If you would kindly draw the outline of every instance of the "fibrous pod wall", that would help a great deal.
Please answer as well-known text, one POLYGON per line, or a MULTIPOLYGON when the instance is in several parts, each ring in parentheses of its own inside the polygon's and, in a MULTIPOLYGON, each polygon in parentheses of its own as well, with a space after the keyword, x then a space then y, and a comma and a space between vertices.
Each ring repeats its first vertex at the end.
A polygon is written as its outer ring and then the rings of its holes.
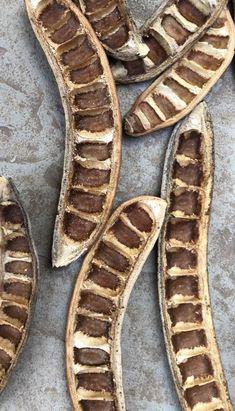
POLYGON ((201 39, 193 47, 187 54, 156 80, 141 94, 127 115, 125 121, 125 126, 127 134, 135 136, 146 134, 159 129, 167 127, 176 123, 191 111, 206 95, 221 76, 230 63, 233 57, 235 43, 234 24, 229 12, 227 11, 222 13, 213 25, 201 39))
POLYGON ((192 46, 214 22, 218 16, 226 2, 225 0, 220 1, 182 0, 168 0, 163 2, 150 19, 146 21, 141 30, 143 41, 148 47, 149 51, 146 57, 129 62, 122 61, 114 62, 112 68, 115 79, 120 82, 127 83, 142 81, 156 77, 165 70, 189 50, 192 46))
POLYGON ((232 411, 232 406, 230 402, 214 332, 208 285, 207 263, 208 229, 212 192, 214 160, 213 155, 213 132, 210 118, 205 103, 201 103, 181 125, 174 131, 169 144, 163 173, 162 196, 168 203, 165 221, 159 240, 159 292, 161 312, 167 352, 170 365, 178 394, 183 410, 203 411, 214 410, 232 411))
POLYGON ((74 409, 78 411, 104 411, 125 410, 124 398, 122 384, 120 336, 123 317, 132 288, 148 255, 157 239, 162 222, 164 218, 166 204, 164 200, 153 197, 138 197, 123 204, 115 211, 109 221, 103 234, 97 243, 90 251, 85 260, 78 276, 69 310, 66 343, 67 378, 74 409))
POLYGON ((38 266, 36 254, 31 237, 28 220, 19 201, 18 193, 10 179, 0 176, 0 270, 1 282, 0 293, 1 297, 0 310, 0 391, 4 390, 11 372, 15 365, 26 340, 27 334, 32 313, 36 287, 38 266))
POLYGON ((79 5, 82 11, 89 21, 103 45, 110 55, 118 59, 131 60, 138 58, 140 56, 145 56, 148 52, 148 47, 142 41, 141 36, 138 32, 134 23, 130 16, 126 5, 126 1, 122 0, 74 0, 75 4, 79 5))
POLYGON ((112 206, 118 180, 121 146, 121 122, 118 99, 112 76, 106 56, 93 30, 85 18, 75 5, 70 0, 26 0, 27 11, 34 31, 43 49, 54 72, 59 88, 65 113, 66 123, 66 143, 63 179, 55 226, 52 255, 53 265, 58 266, 66 265, 76 259, 90 247, 105 224, 112 206))

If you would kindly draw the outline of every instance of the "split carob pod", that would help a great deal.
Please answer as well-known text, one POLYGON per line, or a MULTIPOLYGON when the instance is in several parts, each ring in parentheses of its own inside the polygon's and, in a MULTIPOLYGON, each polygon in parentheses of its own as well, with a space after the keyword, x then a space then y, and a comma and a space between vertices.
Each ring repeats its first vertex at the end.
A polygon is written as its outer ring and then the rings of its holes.
POLYGON ((66 140, 64 168, 60 197, 55 225, 52 255, 53 266, 64 266, 75 260, 88 249, 95 240, 104 226, 110 212, 118 181, 121 152, 121 119, 118 99, 111 71, 105 53, 88 21, 73 3, 69 0, 26 0, 27 11, 34 31, 46 55, 57 80, 66 118, 66 140))
POLYGON ((212 194, 214 159, 213 154, 213 132, 211 120, 205 103, 201 103, 174 131, 169 143, 163 172, 162 197, 168 204, 165 221, 159 239, 159 295, 163 326, 168 357, 177 391, 183 410, 201 411, 214 410, 232 411, 232 406, 230 402, 214 331, 208 285, 207 263, 208 229, 212 194))
POLYGON ((154 78, 158 76, 187 52, 192 46, 206 31, 214 22, 226 4, 226 0, 213 1, 209 0, 204 1, 186 0, 166 0, 162 4, 144 25, 141 30, 143 41, 148 47, 149 51, 146 57, 135 60, 130 62, 120 61, 113 62, 112 69, 115 80, 124 83, 129 83, 138 82, 154 78))
POLYGON ((125 410, 124 398, 122 384, 120 335, 123 318, 131 291, 146 259, 157 239, 165 215, 166 201, 155 197, 142 196, 123 203, 113 214, 107 224, 105 230, 99 240, 86 256, 76 283, 69 311, 66 340, 66 357, 68 386, 75 411, 115 411, 125 410))
POLYGON ((0 316, 0 392, 5 388, 12 370, 16 364, 19 355, 25 343, 31 318, 35 295, 37 281, 38 265, 36 253, 31 236, 28 218, 25 213, 19 200, 18 193, 11 180, 0 175, 0 242, 1 280, 0 293, 1 297, 0 316))
POLYGON ((143 135, 173 125, 187 115, 206 95, 221 76, 232 60, 234 53, 235 38, 234 25, 229 11, 223 11, 220 16, 213 25, 207 32, 193 47, 187 54, 157 79, 140 95, 127 115, 125 119, 125 129, 127 134, 133 136, 143 135))
POLYGON ((137 59, 135 58, 146 56, 148 52, 148 48, 146 44, 143 43, 142 38, 138 31, 134 22, 130 16, 125 0, 73 0, 80 8, 89 21, 105 49, 109 54, 117 59, 130 60, 137 59))

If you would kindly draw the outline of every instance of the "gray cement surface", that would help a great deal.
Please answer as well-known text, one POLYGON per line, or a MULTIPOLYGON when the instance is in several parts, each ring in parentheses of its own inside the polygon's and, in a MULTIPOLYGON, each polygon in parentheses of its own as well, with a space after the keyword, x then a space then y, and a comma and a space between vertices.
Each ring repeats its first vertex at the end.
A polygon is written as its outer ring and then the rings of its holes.
MULTIPOLYGON (((0 173, 13 177, 32 222, 33 233, 40 258, 41 273, 38 300, 28 342, 8 385, 0 400, 0 411, 67 411, 72 410, 66 385, 64 359, 64 333, 68 306, 74 284, 80 265, 80 261, 60 270, 52 270, 50 264, 50 250, 62 172, 64 149, 64 116, 55 80, 42 51, 34 36, 25 13, 22 0, 0 0, 0 173)), ((215 133, 215 181, 209 242, 209 276, 216 331, 232 400, 235 404, 235 275, 234 271, 235 241, 235 139, 235 83, 233 66, 221 78, 206 99, 213 117, 215 133)), ((176 411, 180 409, 167 363, 158 308, 156 250, 147 261, 132 293, 126 313, 122 334, 123 368, 127 411, 176 411)), ((163 161, 171 129, 166 129, 155 134, 137 139, 124 137, 122 170, 115 205, 134 196, 144 194, 154 195, 159 194, 163 161)), ((127 111, 134 99, 146 85, 137 85, 118 87, 123 114, 127 111)), ((131 0, 130 5, 139 24, 150 14, 155 4, 153 0, 137 1, 131 0)))

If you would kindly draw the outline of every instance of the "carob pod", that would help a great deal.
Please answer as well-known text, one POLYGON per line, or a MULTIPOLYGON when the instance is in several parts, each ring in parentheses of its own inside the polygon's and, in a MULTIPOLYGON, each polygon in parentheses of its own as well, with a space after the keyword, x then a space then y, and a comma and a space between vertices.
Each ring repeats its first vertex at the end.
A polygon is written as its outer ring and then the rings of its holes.
POLYGON ((136 136, 143 135, 173 125, 189 113, 205 96, 216 82, 221 76, 232 60, 234 53, 235 37, 234 24, 228 11, 223 11, 220 16, 213 25, 201 39, 193 47, 187 54, 151 84, 138 98, 126 117, 125 122, 125 127, 127 135, 136 136))
POLYGON ((131 291, 144 263, 154 244, 157 239, 165 214, 166 202, 160 198, 143 196, 132 199, 122 204, 113 214, 108 222, 105 230, 99 240, 86 257, 83 264, 76 283, 68 315, 68 321, 66 339, 67 380, 73 406, 76 411, 115 411, 125 410, 121 368, 121 352, 120 341, 122 321, 131 291))
POLYGON ((148 46, 143 42, 140 34, 138 31, 134 22, 130 16, 125 0, 73 0, 80 8, 89 21, 105 49, 113 57, 127 61, 146 56, 148 52, 148 46))
POLYGON ((16 364, 19 355, 26 341, 29 326, 32 314, 32 310, 35 298, 35 294, 37 282, 38 267, 37 256, 31 236, 29 221, 20 203, 17 190, 10 179, 0 176, 0 283, 0 295, 1 299, 0 308, 0 392, 5 388, 12 370, 16 364))
POLYGON ((26 0, 27 11, 34 31, 46 55, 57 80, 65 113, 66 123, 66 140, 64 168, 60 197, 55 225, 52 254, 53 266, 60 266, 66 265, 75 260, 91 246, 104 226, 110 212, 118 181, 121 151, 121 120, 118 99, 115 86, 105 53, 89 23, 75 5, 69 0, 26 0))
POLYGON ((213 132, 211 120, 205 103, 201 103, 174 131, 168 147, 163 173, 162 196, 168 203, 166 215, 159 241, 159 295, 163 326, 168 357, 177 391, 183 410, 201 411, 216 410, 233 411, 229 396, 214 332, 208 285, 207 263, 208 231, 212 193, 214 160, 213 155, 213 132))
POLYGON ((218 0, 214 1, 208 0, 204 1, 198 0, 166 0, 162 4, 144 25, 141 30, 143 42, 148 46, 149 51, 146 57, 129 62, 121 61, 113 62, 112 69, 115 80, 124 83, 129 83, 138 82, 154 78, 158 76, 187 52, 192 46, 206 31, 214 22, 226 3, 226 0, 218 0))

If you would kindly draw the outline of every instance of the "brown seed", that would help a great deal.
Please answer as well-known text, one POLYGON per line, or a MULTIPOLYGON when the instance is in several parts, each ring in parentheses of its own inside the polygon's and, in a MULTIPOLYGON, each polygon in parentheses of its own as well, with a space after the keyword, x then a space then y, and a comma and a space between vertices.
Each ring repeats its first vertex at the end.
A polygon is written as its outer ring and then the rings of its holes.
POLYGON ((18 320, 23 324, 25 324, 28 317, 28 314, 25 308, 15 305, 8 305, 3 308, 4 315, 5 314, 10 317, 18 320))
POLYGON ((92 169, 83 167, 79 164, 78 163, 74 163, 74 167, 73 184, 76 185, 82 185, 90 187, 99 187, 105 184, 108 184, 110 179, 110 170, 108 170, 92 169))
POLYGON ((30 253, 30 249, 28 241, 25 237, 19 235, 19 236, 12 238, 8 240, 6 248, 11 251, 15 252, 30 253))
POLYGON ((203 86, 207 81, 207 80, 208 79, 204 78, 196 72, 184 66, 178 66, 176 69, 176 73, 183 79, 190 84, 194 85, 198 87, 202 88, 203 86))
POLYGON ((180 322, 198 324, 202 322, 202 309, 200 304, 196 304, 196 305, 189 303, 183 303, 173 308, 169 308, 168 311, 171 321, 173 326, 180 322))
POLYGON ((199 159, 201 156, 201 141, 202 137, 200 133, 196 130, 191 130, 185 132, 180 135, 179 142, 177 150, 177 154, 182 154, 193 159, 199 159))
POLYGON ((104 144, 106 143, 81 143, 76 145, 76 153, 80 156, 88 159, 102 161, 106 160, 111 157, 112 145, 112 143, 104 144))
POLYGON ((117 290, 120 286, 120 280, 117 275, 115 275, 111 273, 103 268, 100 268, 94 265, 93 265, 91 270, 88 276, 88 280, 90 280, 95 283, 101 287, 106 288, 108 288, 112 290, 117 290))
POLYGON ((3 290, 8 294, 9 294, 24 298, 28 301, 30 297, 32 292, 32 285, 29 283, 25 283, 17 281, 8 281, 10 282, 5 282, 3 285, 3 290))
POLYGON ((83 333, 92 337, 97 337, 95 338, 102 337, 108 337, 109 334, 110 324, 109 322, 81 315, 78 315, 76 327, 76 331, 80 331, 83 333))
POLYGON ((74 214, 69 212, 65 212, 63 224, 64 224, 64 231, 66 235, 75 241, 84 241, 88 239, 94 230, 97 224, 93 222, 80 217, 74 214))
POLYGON ((81 294, 81 298, 79 302, 79 307, 85 308, 86 309, 92 312, 105 314, 110 316, 115 309, 115 306, 112 300, 109 299, 90 292, 82 292, 81 294))
POLYGON ((74 37, 76 33, 79 28, 80 24, 79 23, 73 15, 71 15, 71 16, 68 20, 62 27, 58 29, 50 36, 52 41, 58 44, 61 44, 70 40, 74 37))
POLYGON ((177 8, 184 18, 191 22, 195 24, 199 27, 203 25, 205 22, 207 18, 207 16, 205 15, 189 1, 187 0, 179 0, 177 3, 177 8))
POLYGON ((130 264, 127 258, 119 252, 105 244, 105 243, 101 242, 95 254, 95 258, 99 259, 112 268, 113 268, 119 271, 124 272, 128 270, 130 266, 130 264))
POLYGON ((8 340, 17 348, 18 345, 21 339, 22 334, 21 333, 18 329, 13 327, 14 326, 4 324, 0 324, 0 337, 1 337, 8 340))
POLYGON ((99 400, 83 400, 79 402, 81 403, 82 411, 115 411, 116 409, 114 404, 115 403, 111 401, 99 400))
POLYGON ((197 216, 200 214, 201 210, 201 199, 199 193, 195 191, 190 190, 180 189, 181 190, 177 190, 171 194, 170 205, 170 212, 179 211, 183 212, 186 215, 190 216, 193 214, 197 216))
POLYGON ((197 347, 206 347, 207 345, 207 340, 206 335, 204 330, 203 329, 201 330, 196 330, 181 332, 176 334, 172 336, 172 342, 174 349, 176 353, 181 350, 184 349, 193 349, 197 347))
POLYGON ((113 127, 114 123, 112 112, 113 111, 109 110, 99 114, 84 115, 86 114, 81 115, 80 113, 76 113, 74 116, 75 126, 76 129, 84 130, 92 132, 99 132, 104 131, 109 128, 113 127))
POLYGON ((92 21, 92 25, 95 31, 102 36, 103 35, 107 32, 112 30, 111 29, 113 28, 120 22, 121 18, 122 17, 118 8, 119 7, 115 7, 111 12, 100 19, 96 21, 92 21))
POLYGON ((46 7, 43 11, 40 16, 40 20, 42 21, 43 26, 51 30, 56 26, 63 16, 66 9, 63 5, 59 4, 55 1, 54 1, 46 7))
POLYGON ((185 87, 180 84, 175 80, 170 77, 167 77, 163 84, 167 86, 179 97, 188 104, 194 99, 195 95, 192 93, 185 87))
POLYGON ((191 60, 195 62, 207 70, 211 70, 216 71, 220 67, 224 60, 222 59, 218 59, 210 55, 208 55, 200 51, 196 50, 192 50, 188 56, 188 60, 191 60))
POLYGON ((9 273, 27 275, 25 276, 32 277, 33 273, 33 268, 32 263, 21 261, 13 261, 5 264, 5 271, 9 273))
POLYGON ((103 87, 95 89, 94 89, 90 91, 82 92, 76 94, 74 102, 77 108, 82 109, 90 109, 95 108, 95 109, 106 106, 110 104, 110 96, 109 96, 107 87, 103 87))
POLYGON ((128 40, 129 34, 128 29, 126 25, 123 25, 119 27, 119 29, 112 34, 107 37, 102 39, 102 42, 107 46, 112 49, 117 49, 124 45, 128 40))
POLYGON ((70 75, 71 77, 71 81, 78 84, 87 84, 93 81, 99 77, 103 73, 103 69, 99 60, 97 58, 96 60, 90 63, 86 66, 72 71, 70 75))
POLYGON ((22 212, 20 208, 17 204, 9 204, 11 205, 4 206, 2 209, 2 216, 4 221, 8 223, 15 224, 23 224, 24 222, 24 220, 22 212))
POLYGON ((192 377, 197 378, 204 379, 209 376, 213 376, 213 370, 211 362, 208 356, 206 355, 197 355, 199 356, 194 356, 181 363, 179 366, 181 374, 182 374, 183 382, 186 382, 187 378, 192 377))
POLYGON ((168 300, 176 295, 188 296, 197 298, 199 297, 198 280, 198 279, 192 276, 178 276, 175 278, 168 278, 166 281, 166 296, 168 300))
POLYGON ((110 363, 110 358, 109 354, 105 351, 101 349, 95 348, 85 348, 79 349, 75 348, 74 351, 74 359, 75 363, 80 363, 78 364, 92 366, 106 365, 110 363))
POLYGON ((177 114, 177 110, 175 106, 164 96, 159 94, 153 94, 153 96, 152 96, 155 102, 167 119, 177 114))
POLYGON ((4 369, 6 372, 9 368, 11 364, 12 360, 10 356, 2 349, 0 349, 0 367, 4 368, 4 369))
POLYGON ((166 237, 168 241, 173 239, 179 241, 186 243, 187 242, 191 242, 195 243, 198 240, 199 236, 199 224, 197 220, 191 220, 176 218, 172 218, 168 221, 167 226, 166 233, 166 237))
POLYGON ((121 219, 118 219, 112 227, 111 230, 115 236, 118 240, 120 242, 126 246, 130 248, 137 248, 141 245, 141 240, 139 236, 131 229, 125 224, 123 223, 121 219))
POLYGON ((164 62, 167 57, 167 54, 165 50, 155 38, 151 35, 144 37, 144 40, 147 45, 149 48, 148 58, 157 66, 164 62))
POLYGON ((151 218, 147 212, 137 204, 133 204, 124 209, 124 213, 126 214, 130 221, 132 225, 136 227, 139 231, 144 232, 149 232, 152 230, 153 226, 153 222, 151 218))
POLYGON ((148 119, 151 126, 155 126, 161 123, 162 121, 155 111, 147 102, 144 101, 139 104, 139 106, 140 110, 144 113, 147 118, 148 119))
POLYGON ((183 269, 191 269, 196 268, 197 264, 197 254, 195 251, 186 249, 182 247, 175 247, 170 249, 166 252, 167 264, 167 268, 169 269, 175 267, 177 267, 183 269))
POLYGON ((175 40, 178 45, 183 45, 188 38, 190 34, 191 33, 179 24, 173 17, 169 15, 165 15, 162 20, 162 26, 168 34, 170 36, 175 40))
POLYGON ((72 206, 78 210, 88 213, 99 213, 103 211, 103 208, 105 200, 105 195, 95 195, 74 189, 70 192, 68 201, 72 206))
POLYGON ((184 167, 180 166, 176 161, 173 170, 173 178, 178 179, 179 179, 188 185, 197 186, 201 186, 203 177, 203 173, 202 166, 199 164, 190 164, 184 167))
POLYGON ((124 61, 122 62, 124 66, 127 71, 129 76, 134 76, 139 75, 143 73, 145 73, 145 68, 143 59, 136 59, 138 60, 130 61, 124 61))
POLYGON ((79 374, 78 377, 78 386, 87 390, 98 392, 102 391, 107 392, 112 392, 114 387, 113 384, 113 377, 111 372, 107 371, 108 372, 100 373, 89 373, 79 374))
POLYGON ((193 408, 196 404, 201 403, 209 403, 211 402, 213 398, 220 398, 219 391, 217 386, 215 382, 213 382, 206 384, 202 385, 198 385, 191 388, 188 388, 185 392, 186 399, 190 407, 193 408))
POLYGON ((112 1, 110 0, 84 0, 84 3, 86 8, 86 12, 95 12, 104 8, 108 6, 108 4, 112 1))
MULTIPOLYGON (((77 43, 78 45, 70 50, 63 53, 61 57, 62 63, 67 66, 71 69, 79 68, 84 66, 86 62, 89 63, 92 56, 94 56, 95 52, 95 51, 88 38, 84 35, 80 35, 78 38, 77 43)), ((75 44, 73 40, 74 45, 76 45, 76 42, 75 44)))

